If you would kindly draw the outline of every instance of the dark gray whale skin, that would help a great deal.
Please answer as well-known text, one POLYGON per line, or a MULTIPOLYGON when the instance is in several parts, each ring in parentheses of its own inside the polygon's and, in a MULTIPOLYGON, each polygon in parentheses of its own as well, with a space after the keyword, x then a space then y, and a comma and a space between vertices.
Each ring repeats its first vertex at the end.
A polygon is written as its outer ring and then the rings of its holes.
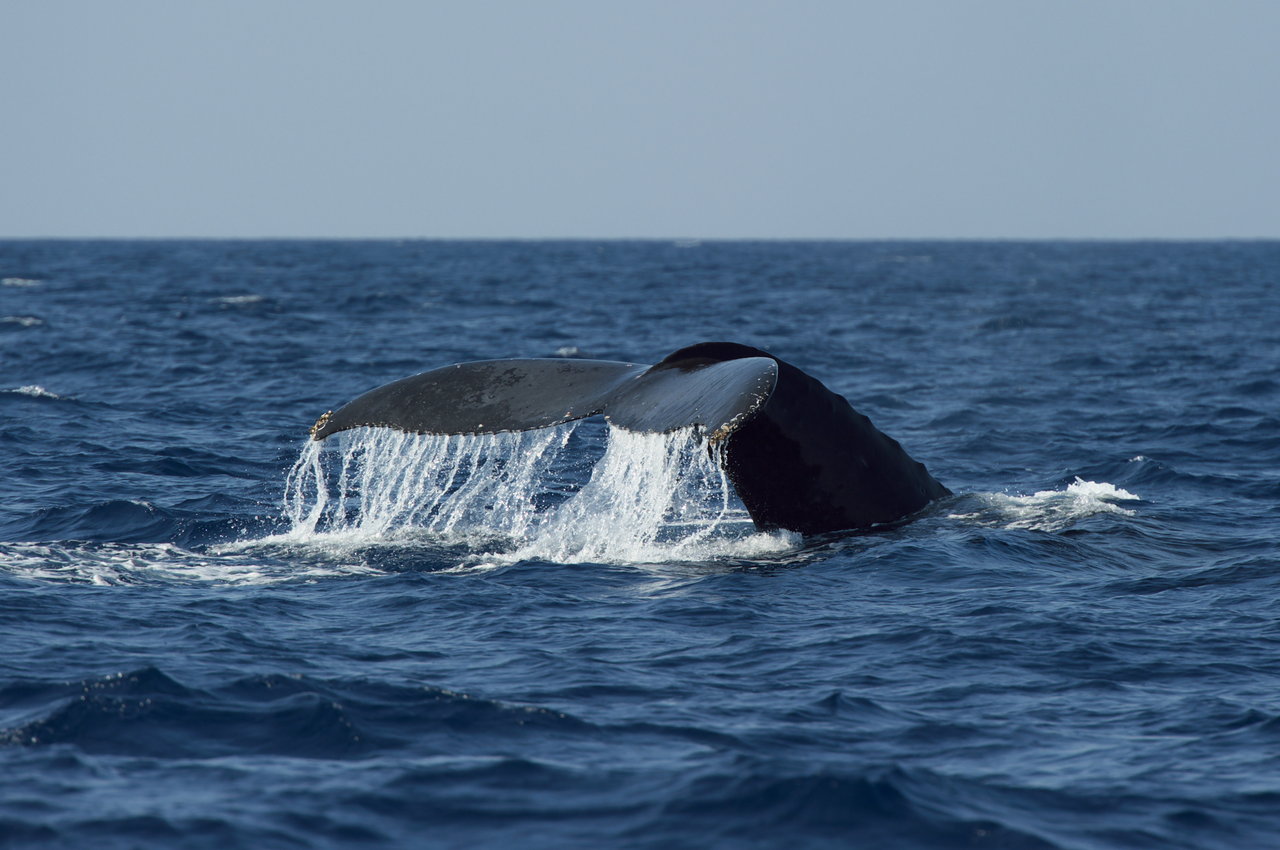
POLYGON ((706 342, 680 349, 653 366, 609 361, 554 359, 490 360, 447 366, 384 385, 321 417, 310 431, 316 441, 357 426, 389 427, 412 433, 455 434, 529 430, 602 414, 616 427, 645 432, 664 432, 690 426, 703 430, 718 447, 721 464, 756 525, 763 530, 785 529, 808 535, 867 528, 898 522, 950 493, 899 445, 814 377, 760 349, 729 342, 706 342))
POLYGON ((867 417, 857 412, 848 401, 800 369, 760 350, 732 343, 709 343, 680 350, 666 359, 713 358, 770 357, 777 365, 777 383, 766 401, 742 424, 728 434, 723 452, 725 471, 756 524, 763 529, 781 528, 808 534, 867 528, 904 519, 951 492, 930 475, 923 464, 911 458, 898 442, 875 428, 867 417))

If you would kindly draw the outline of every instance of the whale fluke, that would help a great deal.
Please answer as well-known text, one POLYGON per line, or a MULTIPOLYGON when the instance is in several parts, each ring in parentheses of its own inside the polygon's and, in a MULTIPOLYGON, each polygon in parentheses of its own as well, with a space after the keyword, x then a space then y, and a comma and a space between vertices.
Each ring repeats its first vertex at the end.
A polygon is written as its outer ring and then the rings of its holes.
POLYGON ((681 348, 653 366, 621 362, 555 359, 520 359, 468 362, 432 370, 373 389, 335 411, 324 414, 310 430, 315 441, 358 426, 388 427, 412 433, 468 434, 531 430, 602 414, 615 427, 642 432, 665 432, 688 427, 698 428, 719 445, 722 466, 756 525, 764 530, 785 529, 807 534, 867 528, 904 519, 950 491, 843 398, 803 371, 761 350, 736 343, 712 342, 681 348))

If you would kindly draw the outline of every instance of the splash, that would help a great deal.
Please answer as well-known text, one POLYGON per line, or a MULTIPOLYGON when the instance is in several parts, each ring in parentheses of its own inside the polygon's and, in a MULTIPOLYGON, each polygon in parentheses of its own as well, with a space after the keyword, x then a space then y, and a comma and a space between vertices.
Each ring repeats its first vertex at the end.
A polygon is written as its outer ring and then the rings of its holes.
POLYGON ((951 514, 952 518, 1011 528, 1054 532, 1069 528, 1081 519, 1098 514, 1113 514, 1123 516, 1133 516, 1135 511, 1119 506, 1117 502, 1137 500, 1141 497, 1107 482, 1092 482, 1078 477, 1064 489, 1039 491, 1029 496, 1020 496, 996 493, 979 494, 982 504, 980 510, 971 513, 951 514))
POLYGON ((586 486, 535 530, 534 538, 511 554, 512 558, 558 561, 645 561, 696 560, 715 554, 714 542, 731 534, 755 529, 744 509, 739 506, 714 450, 688 428, 665 434, 646 434, 610 429, 608 450, 594 468, 586 486))
POLYGON ((324 442, 308 442, 286 480, 285 514, 292 527, 285 540, 353 546, 423 540, 466 546, 474 563, 500 564, 523 560, 612 563, 695 561, 726 557, 752 557, 795 548, 794 534, 758 534, 724 474, 714 448, 691 428, 664 434, 640 434, 610 427, 593 441, 591 426, 574 423, 533 431, 467 435, 410 435, 389 429, 357 428, 324 442))
POLYGON ((3 391, 34 398, 49 399, 64 399, 65 397, 50 391, 39 385, 26 385, 10 390, 3 391))

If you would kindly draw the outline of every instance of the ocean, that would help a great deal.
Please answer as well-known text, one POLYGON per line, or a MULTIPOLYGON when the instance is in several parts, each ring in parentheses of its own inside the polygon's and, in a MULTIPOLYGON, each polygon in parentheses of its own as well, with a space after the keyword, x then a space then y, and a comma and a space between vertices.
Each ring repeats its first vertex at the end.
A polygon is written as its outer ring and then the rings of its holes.
POLYGON ((1280 839, 1280 242, 53 241, 0 241, 0 847, 1061 848, 1272 848, 1280 839), (693 434, 635 435, 596 419, 520 434, 426 438, 367 428, 314 444, 307 431, 319 415, 380 384, 450 363, 491 358, 562 357, 654 363, 682 345, 721 339, 761 347, 824 381, 954 491, 901 526, 812 537, 756 530, 693 434))

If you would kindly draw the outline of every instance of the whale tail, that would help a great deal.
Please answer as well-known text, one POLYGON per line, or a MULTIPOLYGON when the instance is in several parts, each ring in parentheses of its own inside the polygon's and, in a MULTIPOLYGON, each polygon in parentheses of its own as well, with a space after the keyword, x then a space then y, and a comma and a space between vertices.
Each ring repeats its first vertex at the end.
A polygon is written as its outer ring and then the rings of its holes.
POLYGON ((688 427, 699 429, 720 447, 721 465, 756 525, 764 530, 785 529, 807 534, 867 528, 903 519, 951 492, 839 395, 808 374, 762 350, 734 343, 712 342, 681 348, 653 366, 611 361, 548 359, 491 360, 456 364, 408 377, 372 390, 317 420, 310 433, 315 441, 358 426, 388 427, 412 433, 465 434, 531 430, 601 414, 614 426, 633 431, 662 433, 688 427))

